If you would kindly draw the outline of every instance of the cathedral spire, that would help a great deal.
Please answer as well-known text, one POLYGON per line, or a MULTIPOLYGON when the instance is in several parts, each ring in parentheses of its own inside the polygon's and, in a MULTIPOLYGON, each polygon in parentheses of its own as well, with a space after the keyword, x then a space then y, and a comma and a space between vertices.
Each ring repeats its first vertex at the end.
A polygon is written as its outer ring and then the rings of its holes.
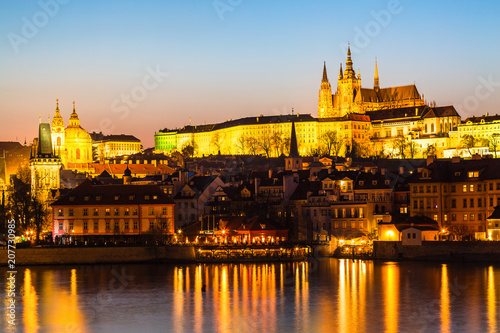
POLYGON ((73 101, 73 113, 76 113, 75 108, 75 101, 73 101))
POLYGON ((346 68, 344 72, 344 76, 347 78, 355 78, 355 72, 352 67, 353 63, 351 57, 350 44, 348 44, 347 59, 346 64, 346 68))
POLYGON ((324 63, 323 75, 322 82, 328 82, 328 80, 326 68, 326 60, 324 63))
POLYGON ((378 74, 377 59, 375 59, 375 67, 374 84, 374 89, 377 90, 379 89, 379 78, 378 74))
POLYGON ((340 69, 339 76, 339 80, 343 79, 343 76, 342 63, 340 63, 340 69))

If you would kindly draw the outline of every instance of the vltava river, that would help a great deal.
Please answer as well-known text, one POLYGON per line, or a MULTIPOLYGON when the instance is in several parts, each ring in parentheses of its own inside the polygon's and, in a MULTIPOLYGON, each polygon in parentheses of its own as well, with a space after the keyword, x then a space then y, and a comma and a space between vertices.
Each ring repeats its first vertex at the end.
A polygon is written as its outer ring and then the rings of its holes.
POLYGON ((209 332, 500 332, 500 264, 409 262, 382 262, 329 259, 321 259, 301 263, 172 265, 158 264, 30 267, 17 269, 16 327, 9 325, 6 308, 6 272, 0 284, 5 301, 0 327, 3 332, 209 332))

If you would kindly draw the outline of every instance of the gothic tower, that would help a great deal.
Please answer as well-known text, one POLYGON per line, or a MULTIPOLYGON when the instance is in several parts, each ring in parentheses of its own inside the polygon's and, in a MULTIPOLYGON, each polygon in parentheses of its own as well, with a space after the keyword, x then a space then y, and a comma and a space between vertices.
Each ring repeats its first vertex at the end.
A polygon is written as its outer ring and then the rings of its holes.
POLYGON ((40 123, 39 128, 39 135, 31 154, 30 162, 32 195, 37 197, 41 202, 45 202, 49 197, 49 191, 52 190, 59 189, 60 185, 60 175, 61 161, 59 157, 55 155, 52 145, 51 130, 49 123, 40 123))
POLYGON ((65 135, 64 122, 62 117, 60 113, 58 99, 56 101, 55 117, 52 120, 52 131, 51 129, 52 146, 56 154, 61 158, 61 152, 65 151, 64 150, 64 141, 65 135))
POLYGON ((333 111, 333 107, 331 87, 327 76, 326 65, 326 61, 324 64, 323 74, 320 91, 319 90, 318 113, 318 117, 323 118, 334 117, 333 111))
POLYGON ((337 90, 335 108, 334 112, 337 113, 337 116, 343 116, 347 114, 354 113, 358 113, 362 112, 361 105, 357 105, 355 102, 356 95, 360 92, 361 88, 361 80, 360 76, 357 77, 355 72, 353 69, 353 64, 351 56, 350 46, 348 46, 346 66, 343 75, 339 75, 338 85, 337 90))

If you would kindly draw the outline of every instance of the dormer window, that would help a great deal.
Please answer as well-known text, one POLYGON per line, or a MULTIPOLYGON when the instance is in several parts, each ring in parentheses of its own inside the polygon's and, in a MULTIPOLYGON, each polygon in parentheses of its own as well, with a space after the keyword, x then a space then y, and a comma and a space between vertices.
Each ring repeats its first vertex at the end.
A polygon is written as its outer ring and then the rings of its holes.
POLYGON ((364 185, 364 181, 359 181, 359 185, 362 186, 364 185))
POLYGON ((101 200, 101 196, 99 194, 97 197, 96 195, 96 200, 99 201, 101 200))
POLYGON ((74 196, 70 196, 69 199, 69 201, 73 202, 75 198, 74 196))
POLYGON ((145 200, 149 200, 150 198, 150 196, 149 195, 145 195, 145 200))
POLYGON ((475 178, 479 177, 479 172, 477 171, 469 171, 468 173, 468 177, 471 178, 475 178))
POLYGON ((460 172, 456 172, 453 174, 457 177, 460 176, 460 172))
POLYGON ((153 195, 153 200, 157 200, 158 198, 158 196, 157 195, 153 195))
POLYGON ((373 180, 372 183, 372 185, 377 185, 377 180, 373 180))
POLYGON ((134 199, 134 195, 129 195, 129 200, 133 200, 134 199))
POLYGON ((390 181, 389 180, 385 180, 385 185, 389 185, 390 183, 390 181))
POLYGON ((119 195, 115 195, 114 200, 119 200, 119 195))
POLYGON ((89 201, 89 196, 85 196, 84 199, 85 201, 89 201))

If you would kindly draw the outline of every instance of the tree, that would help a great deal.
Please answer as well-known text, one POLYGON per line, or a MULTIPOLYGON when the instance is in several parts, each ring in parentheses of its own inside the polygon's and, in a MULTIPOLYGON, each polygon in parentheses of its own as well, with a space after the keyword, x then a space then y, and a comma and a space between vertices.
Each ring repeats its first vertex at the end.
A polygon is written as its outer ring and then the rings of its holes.
POLYGON ((212 136, 211 140, 211 144, 216 150, 215 154, 220 154, 221 150, 222 143, 222 139, 219 133, 217 132, 212 136))
POLYGON ((18 169, 12 185, 9 188, 10 195, 7 205, 7 210, 10 219, 15 219, 18 232, 23 233, 34 230, 36 234, 36 240, 39 240, 41 231, 47 226, 48 220, 48 212, 44 205, 31 190, 31 172, 28 166, 20 166, 18 169))
POLYGON ((245 136, 243 134, 236 138, 235 143, 235 147, 237 148, 241 155, 243 155, 245 154, 246 140, 245 136))
POLYGON ((362 158, 366 158, 370 156, 370 149, 368 143, 362 142, 353 141, 353 151, 354 157, 362 158))
POLYGON ((283 148, 282 149, 282 153, 286 155, 287 157, 290 153, 290 149, 291 137, 289 136, 284 136, 282 140, 282 144, 283 148))
POLYGON ((408 151, 410 156, 412 159, 415 158, 416 153, 417 155, 419 145, 414 141, 413 140, 409 140, 407 144, 408 151))
POLYGON ((473 234, 473 232, 469 226, 462 224, 456 224, 449 227, 448 228, 448 232, 449 232, 455 236, 459 240, 468 240, 472 238, 473 234))
POLYGON ((271 136, 271 143, 276 155, 276 156, 280 156, 280 155, 283 151, 283 141, 281 132, 273 132, 271 136))
POLYGON ((401 135, 400 134, 393 142, 393 153, 395 156, 399 156, 402 160, 406 158, 406 149, 407 151, 408 142, 407 138, 401 135))
POLYGON ((468 150, 470 156, 472 156, 472 149, 475 145, 476 144, 476 140, 473 135, 466 134, 461 138, 460 145, 463 148, 467 149, 467 152, 468 150))
POLYGON ((252 137, 247 137, 246 140, 246 146, 247 146, 250 153, 250 154, 255 155, 257 154, 258 147, 258 143, 256 138, 252 137))
POLYGON ((497 157, 497 153, 498 147, 500 143, 500 134, 496 133, 495 133, 491 135, 488 140, 489 142, 489 147, 491 151, 493 151, 495 159, 497 157))
POLYGON ((193 157, 196 151, 197 147, 196 143, 193 138, 191 141, 184 144, 181 149, 181 154, 182 152, 183 157, 193 157))
POLYGON ((336 158, 339 155, 343 145, 344 145, 344 140, 342 139, 340 134, 336 131, 327 131, 320 136, 320 141, 324 146, 326 150, 327 154, 331 156, 332 152, 336 158))
POLYGON ((428 145, 428 147, 426 149, 425 153, 426 157, 433 156, 435 155, 436 149, 434 144, 430 144, 432 145, 428 145))
POLYGON ((320 136, 320 142, 325 146, 327 155, 331 155, 333 151, 334 154, 336 158, 340 152, 341 148, 342 148, 343 142, 342 138, 338 135, 337 131, 327 131, 320 136))
POLYGON ((267 158, 269 158, 271 153, 272 145, 272 139, 270 134, 266 131, 264 131, 262 135, 258 138, 257 143, 258 147, 262 149, 264 152, 267 158))

